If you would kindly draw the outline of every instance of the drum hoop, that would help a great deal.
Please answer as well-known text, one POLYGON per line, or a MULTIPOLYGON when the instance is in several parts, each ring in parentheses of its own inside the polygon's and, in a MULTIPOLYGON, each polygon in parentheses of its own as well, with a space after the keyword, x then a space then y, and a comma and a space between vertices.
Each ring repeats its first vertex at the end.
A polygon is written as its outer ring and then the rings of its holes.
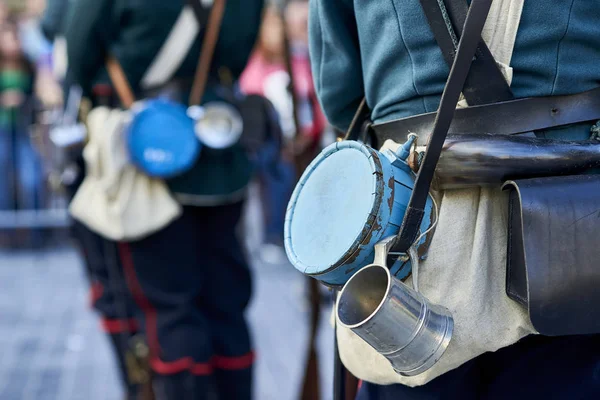
MULTIPOLYGON (((284 240, 286 251, 291 263, 299 270, 304 273, 308 270, 314 270, 317 266, 306 264, 300 261, 291 243, 291 223, 302 189, 312 174, 324 160, 336 152, 348 149, 358 150, 368 158, 373 174, 377 177, 374 181, 372 206, 365 224, 371 227, 367 230, 361 230, 347 251, 332 265, 317 273, 309 273, 309 275, 316 277, 327 274, 342 266, 349 264, 352 259, 358 257, 361 252, 366 239, 370 236, 378 225, 376 221, 384 206, 385 182, 386 177, 393 179, 391 171, 391 165, 384 166, 382 162, 383 156, 373 149, 359 142, 353 141, 343 141, 332 144, 324 149, 309 165, 301 177, 292 195, 289 203, 284 231, 284 240)), ((391 184, 392 198, 394 194, 394 188, 391 184)))

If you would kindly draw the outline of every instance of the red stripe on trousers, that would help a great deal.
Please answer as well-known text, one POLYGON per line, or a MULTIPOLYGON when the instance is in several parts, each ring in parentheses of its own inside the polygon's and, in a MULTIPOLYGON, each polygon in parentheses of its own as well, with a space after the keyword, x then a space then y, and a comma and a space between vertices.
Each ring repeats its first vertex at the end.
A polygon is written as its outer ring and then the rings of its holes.
POLYGON ((216 369, 227 370, 241 370, 249 368, 254 363, 255 359, 255 352, 250 352, 244 355, 236 357, 218 356, 213 356, 212 361, 213 364, 216 369))
POLYGON ((160 352, 160 345, 158 341, 157 328, 157 315, 156 311, 144 294, 136 274, 132 254, 128 244, 126 243, 118 243, 119 252, 127 284, 136 302, 144 314, 146 323, 146 338, 148 342, 149 349, 152 357, 156 358, 160 352))
POLYGON ((91 285, 90 290, 90 302, 91 306, 94 306, 97 301, 101 298, 104 292, 104 288, 102 284, 101 283, 96 281, 91 285))
POLYGON ((194 375, 212 375, 213 369, 228 370, 241 370, 249 368, 254 362, 255 358, 254 352, 250 352, 245 355, 237 357, 213 356, 209 363, 195 363, 191 357, 187 357, 168 362, 155 357, 151 361, 151 366, 154 371, 163 375, 175 374, 187 371, 194 375))
POLYGON ((151 368, 157 373, 163 375, 167 375, 180 373, 189 370, 191 374, 200 376, 213 374, 213 366, 209 363, 195 363, 191 357, 187 357, 171 362, 166 362, 154 357, 151 361, 151 368))
POLYGON ((124 320, 103 318, 101 321, 102 328, 105 332, 113 334, 118 333, 129 332, 133 333, 138 331, 139 327, 137 321, 133 319, 124 320))
POLYGON ((254 351, 238 357, 214 356, 209 363, 195 363, 191 357, 184 358, 170 362, 166 362, 159 359, 160 349, 157 333, 157 316, 156 311, 144 294, 136 274, 131 251, 127 243, 119 243, 119 252, 127 283, 132 294, 136 302, 145 315, 146 325, 146 335, 151 353, 151 367, 157 373, 166 375, 179 373, 188 370, 194 375, 210 375, 213 371, 213 367, 222 370, 240 370, 249 368, 253 363, 255 359, 254 351))

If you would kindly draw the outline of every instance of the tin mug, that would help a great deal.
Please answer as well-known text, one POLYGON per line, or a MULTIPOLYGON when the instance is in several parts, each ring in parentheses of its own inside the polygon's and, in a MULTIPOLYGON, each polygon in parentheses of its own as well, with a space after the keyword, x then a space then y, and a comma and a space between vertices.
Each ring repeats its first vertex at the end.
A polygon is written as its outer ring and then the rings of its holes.
MULTIPOLYGON (((336 306, 337 319, 342 326, 349 328, 389 361, 396 372, 404 376, 413 376, 424 372, 433 366, 442 356, 451 340, 454 323, 450 311, 441 306, 433 304, 420 293, 394 277, 385 265, 386 259, 396 237, 388 237, 375 246, 375 258, 374 263, 364 267, 350 278, 340 293, 336 306)), ((413 259, 413 269, 417 268, 413 259)))

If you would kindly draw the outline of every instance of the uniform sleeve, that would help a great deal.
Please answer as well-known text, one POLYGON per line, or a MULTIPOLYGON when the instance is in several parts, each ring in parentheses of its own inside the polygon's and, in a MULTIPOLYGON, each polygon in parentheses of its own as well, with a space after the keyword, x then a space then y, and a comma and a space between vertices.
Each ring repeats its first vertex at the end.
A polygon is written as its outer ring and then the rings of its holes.
POLYGON ((62 31, 63 25, 67 11, 68 0, 47 0, 47 5, 40 22, 42 30, 47 39, 54 42, 55 37, 62 31))
MULTIPOLYGON (((242 72, 249 60, 256 43, 260 29, 263 13, 264 4, 264 0, 257 0, 256 3, 255 10, 249 18, 252 27, 249 31, 248 35, 245 37, 245 41, 246 45, 241 53, 242 59, 243 60, 242 67, 237 74, 238 77, 242 72)), ((246 2, 242 2, 243 5, 246 2)))
POLYGON ((311 56, 311 65, 316 91, 324 112, 330 123, 339 129, 346 130, 364 95, 362 72, 357 29, 354 12, 353 0, 310 0, 309 29, 309 40, 311 56))
POLYGON ((98 72, 104 65, 106 59, 112 32, 111 23, 113 0, 78 0, 72 5, 73 9, 69 16, 65 36, 67 43, 67 50, 69 70, 74 82, 80 85, 86 93, 90 92, 93 81, 98 72))
POLYGON ((214 66, 220 64, 228 66, 235 80, 239 79, 245 68, 249 60, 258 36, 262 19, 262 14, 265 0, 245 0, 238 2, 229 1, 227 5, 226 15, 221 30, 221 34, 213 62, 214 66))

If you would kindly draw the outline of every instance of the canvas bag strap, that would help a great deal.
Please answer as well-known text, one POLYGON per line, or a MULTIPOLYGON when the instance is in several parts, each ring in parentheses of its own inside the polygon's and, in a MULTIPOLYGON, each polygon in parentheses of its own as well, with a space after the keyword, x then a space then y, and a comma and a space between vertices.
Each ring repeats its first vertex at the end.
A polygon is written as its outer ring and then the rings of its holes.
MULTIPOLYGON (((214 52, 218 38, 225 9, 226 0, 215 0, 212 7, 206 29, 193 83, 189 101, 189 105, 199 104, 205 91, 207 81, 214 52)), ((123 106, 129 110, 135 101, 135 96, 130 84, 122 67, 118 61, 114 56, 110 56, 107 60, 106 65, 109 76, 117 94, 123 106)))
POLYGON ((119 62, 114 56, 110 56, 106 62, 106 66, 110 79, 122 105, 127 109, 131 108, 135 101, 135 95, 119 62))
POLYGON ((200 104, 205 91, 215 49, 218 39, 221 27, 226 4, 226 0, 214 0, 204 38, 192 87, 189 99, 189 105, 198 105, 200 104))
MULTIPOLYGON (((509 86, 485 41, 481 39, 464 86, 463 93, 469 105, 473 106, 511 100, 514 98, 509 86)), ((462 35, 468 9, 467 0, 419 0, 435 39, 442 52, 444 58, 449 67, 451 67, 455 57, 459 39, 462 35)))
POLYGON ((172 27, 170 32, 156 56, 146 71, 139 84, 142 89, 151 89, 163 86, 173 77, 184 62, 197 38, 200 31, 207 24, 209 10, 204 10, 199 2, 192 0, 187 1, 193 4, 197 4, 202 13, 201 18, 197 18, 195 14, 196 10, 193 5, 187 5, 183 7, 178 18, 172 27))

